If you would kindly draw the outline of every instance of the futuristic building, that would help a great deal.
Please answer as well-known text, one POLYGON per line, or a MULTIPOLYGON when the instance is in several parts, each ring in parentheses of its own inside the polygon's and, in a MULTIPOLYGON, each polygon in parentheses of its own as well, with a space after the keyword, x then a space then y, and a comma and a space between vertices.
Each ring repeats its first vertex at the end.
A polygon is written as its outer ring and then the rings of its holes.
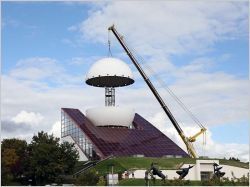
POLYGON ((90 69, 86 77, 86 84, 97 87, 105 88, 105 106, 101 107, 86 109, 86 116, 79 109, 63 108, 61 110, 61 135, 64 140, 74 142, 80 154, 80 160, 97 159, 103 159, 111 155, 115 156, 166 157, 188 157, 188 154, 184 151, 170 139, 137 113, 136 114, 133 108, 116 106, 115 103, 115 88, 127 86, 134 83, 132 72, 128 66, 121 60, 114 58, 105 58, 96 62, 90 69))

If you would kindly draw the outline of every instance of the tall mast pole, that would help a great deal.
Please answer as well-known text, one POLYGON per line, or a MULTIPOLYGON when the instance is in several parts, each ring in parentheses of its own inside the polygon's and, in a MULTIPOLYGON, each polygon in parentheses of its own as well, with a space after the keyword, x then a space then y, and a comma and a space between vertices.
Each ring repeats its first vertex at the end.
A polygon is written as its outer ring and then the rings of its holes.
POLYGON ((183 131, 174 117, 162 98, 157 91, 148 77, 145 73, 140 65, 137 61, 136 59, 125 43, 120 35, 115 28, 113 24, 112 26, 107 29, 110 30, 111 30, 119 42, 122 46, 133 63, 134 64, 146 83, 156 98, 172 123, 176 129, 178 133, 181 137, 185 144, 190 155, 191 156, 194 158, 196 158, 197 157, 195 152, 193 148, 191 143, 189 142, 187 137, 185 136, 183 131))

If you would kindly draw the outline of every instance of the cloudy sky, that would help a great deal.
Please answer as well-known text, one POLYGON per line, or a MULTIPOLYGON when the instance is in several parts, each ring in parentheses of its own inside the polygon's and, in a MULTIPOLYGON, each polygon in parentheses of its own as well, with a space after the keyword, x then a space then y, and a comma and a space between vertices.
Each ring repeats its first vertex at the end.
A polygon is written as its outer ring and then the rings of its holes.
POLYGON ((138 1, 79 2, 2 2, 2 50, 1 115, 2 119, 1 128, 1 138, 15 137, 30 140, 35 133, 42 130, 60 136, 60 108, 64 107, 79 108, 83 113, 88 108, 104 105, 104 90, 87 86, 85 82, 85 76, 89 68, 95 61, 108 55, 108 37, 111 41, 112 56, 123 59, 134 71, 135 83, 131 86, 116 89, 116 104, 120 106, 131 106, 140 114, 171 138, 180 146, 186 149, 177 133, 152 94, 122 49, 113 35, 106 30, 110 25, 114 24, 147 72, 183 129, 186 135, 190 136, 199 131, 198 127, 167 92, 167 88, 171 89, 178 97, 202 123, 208 129, 207 136, 207 144, 202 146, 202 136, 195 145, 199 155, 207 155, 213 157, 237 157, 243 160, 249 160, 249 129, 248 125, 249 111, 248 53, 249 49, 248 16, 248 1, 207 1, 138 1))

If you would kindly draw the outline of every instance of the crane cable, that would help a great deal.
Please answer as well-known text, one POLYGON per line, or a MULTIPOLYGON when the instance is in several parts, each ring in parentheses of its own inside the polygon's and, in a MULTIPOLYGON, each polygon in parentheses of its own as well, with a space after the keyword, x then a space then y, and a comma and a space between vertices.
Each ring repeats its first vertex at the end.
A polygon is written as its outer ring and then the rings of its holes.
POLYGON ((113 56, 111 50, 111 45, 110 34, 110 30, 108 30, 108 56, 111 57, 113 56))
MULTIPOLYGON (((205 129, 202 134, 203 136, 203 141, 202 152, 204 151, 204 147, 206 143, 206 129, 202 124, 195 116, 186 106, 173 92, 166 84, 154 71, 149 65, 145 63, 145 61, 142 56, 138 55, 134 49, 132 48, 130 48, 131 52, 136 55, 138 59, 139 58, 142 63, 141 64, 145 66, 149 70, 156 80, 157 81, 158 81, 165 91, 167 91, 173 98, 181 107, 191 118, 200 128, 204 130, 205 129)), ((110 40, 109 35, 110 29, 108 32, 108 39, 109 49, 109 53, 112 57, 112 55, 110 47, 110 40)), ((192 145, 193 145, 191 141, 190 143, 192 145)))
MULTIPOLYGON (((147 67, 147 68, 155 78, 163 89, 167 91, 181 107, 193 120, 200 128, 204 129, 205 127, 203 125, 197 118, 187 107, 178 97, 166 84, 154 71, 147 63, 144 63, 145 67, 147 67)), ((205 152, 204 147, 206 144, 206 131, 204 131, 204 133, 202 135, 202 147, 201 147, 203 155, 205 155, 205 152)), ((194 146, 193 143, 192 145, 194 146)))
MULTIPOLYGON (((136 53, 134 49, 132 49, 134 54, 136 54, 137 58, 139 57, 142 62, 141 64, 144 65, 147 70, 149 70, 152 75, 158 82, 163 89, 168 92, 181 107, 193 120, 200 128, 206 128, 203 125, 197 118, 187 107, 178 97, 166 84, 155 72, 144 60, 141 56, 136 53)), ((206 131, 204 131, 203 135, 202 148, 202 152, 204 152, 204 147, 206 144, 206 131)))
POLYGON ((135 52, 135 51, 132 47, 131 52, 132 50, 134 54, 136 54, 137 58, 140 58, 140 62, 142 62, 141 64, 145 66, 145 67, 152 75, 157 80, 161 87, 169 93, 174 99, 182 108, 185 112, 186 111, 189 115, 200 128, 204 128, 204 126, 202 124, 195 116, 186 106, 178 97, 166 84, 155 72, 144 60, 143 57, 142 57, 135 52))
MULTIPOLYGON (((200 128, 205 128, 203 125, 197 118, 187 107, 178 97, 166 84, 145 61, 143 57, 136 52, 131 46, 130 49, 132 53, 136 56, 136 58, 140 59, 140 64, 146 68, 152 75, 164 90, 168 92, 172 97, 190 117, 200 128)), ((110 29, 108 32, 108 47, 109 51, 108 52, 109 56, 112 56, 111 48, 110 35, 110 29)), ((203 147, 206 143, 206 130, 203 134, 203 147)))

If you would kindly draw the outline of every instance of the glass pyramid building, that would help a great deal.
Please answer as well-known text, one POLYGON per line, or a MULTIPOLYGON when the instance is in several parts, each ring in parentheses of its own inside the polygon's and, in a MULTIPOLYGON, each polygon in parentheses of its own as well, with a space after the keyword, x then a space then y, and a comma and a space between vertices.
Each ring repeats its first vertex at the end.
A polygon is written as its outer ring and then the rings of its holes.
POLYGON ((146 120, 138 114, 136 113, 132 124, 132 128, 124 128, 100 127, 96 126, 89 120, 86 117, 81 111, 77 109, 67 108, 61 108, 61 138, 71 137, 74 142, 80 149, 85 155, 88 160, 103 159, 110 156, 123 156, 158 157, 189 157, 187 153, 184 151, 176 144, 159 130, 146 120))

